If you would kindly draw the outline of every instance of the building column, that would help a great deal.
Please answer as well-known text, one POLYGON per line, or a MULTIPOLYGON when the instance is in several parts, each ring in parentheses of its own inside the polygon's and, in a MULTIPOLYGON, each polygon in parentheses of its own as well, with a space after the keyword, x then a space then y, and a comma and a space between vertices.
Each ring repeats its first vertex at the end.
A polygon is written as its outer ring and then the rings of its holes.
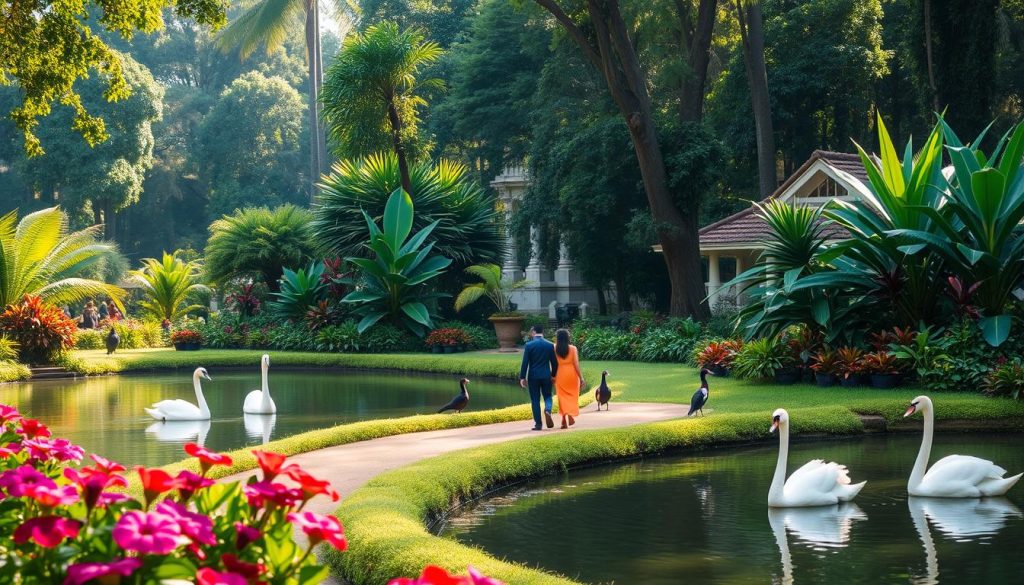
POLYGON ((513 202, 507 199, 504 203, 505 210, 504 214, 505 220, 506 253, 502 269, 503 277, 514 281, 522 280, 523 274, 516 260, 517 242, 512 226, 513 208, 513 202))
POLYGON ((719 267, 719 255, 717 251, 708 251, 708 276, 707 291, 708 295, 712 295, 718 291, 721 286, 719 267))
MULTIPOLYGON (((561 287, 566 289, 576 284, 574 275, 575 269, 566 246, 564 243, 560 243, 559 256, 559 262, 554 275, 555 282, 561 287)), ((569 291, 566 290, 564 294, 560 294, 560 299, 564 302, 570 302, 569 291)))
MULTIPOLYGON (((739 276, 745 270, 743 254, 740 251, 735 257, 736 276, 739 276)), ((745 305, 745 301, 741 297, 743 296, 740 287, 734 286, 732 291, 735 295, 736 307, 742 307, 745 305)))
POLYGON ((542 269, 540 258, 540 234, 536 226, 530 226, 530 256, 529 261, 526 267, 526 279, 538 284, 543 280, 542 269))

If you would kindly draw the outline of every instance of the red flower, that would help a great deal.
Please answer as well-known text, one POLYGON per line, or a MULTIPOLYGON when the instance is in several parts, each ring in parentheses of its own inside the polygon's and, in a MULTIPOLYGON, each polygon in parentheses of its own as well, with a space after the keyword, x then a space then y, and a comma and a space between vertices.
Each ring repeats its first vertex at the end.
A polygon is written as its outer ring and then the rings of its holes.
POLYGON ((339 500, 340 496, 337 491, 333 489, 328 481, 317 479, 297 465, 289 465, 283 471, 293 480, 299 484, 307 500, 319 494, 326 494, 335 502, 339 500))
POLYGON ((261 537, 261 532, 256 528, 248 526, 236 521, 235 526, 237 532, 236 543, 236 549, 240 550, 244 548, 261 537))
POLYGON ((28 449, 30 458, 42 462, 52 459, 59 461, 80 461, 84 455, 84 449, 71 443, 65 439, 52 439, 41 438, 37 439, 25 439, 22 444, 28 449))
POLYGON ((208 478, 196 474, 191 471, 183 470, 175 477, 171 481, 174 487, 179 490, 182 500, 188 500, 200 489, 212 486, 215 482, 208 478))
POLYGON ((261 563, 249 563, 239 560, 236 555, 228 553, 223 555, 222 558, 224 565, 229 571, 242 575, 251 580, 256 579, 266 571, 266 566, 261 563))
POLYGON ((147 506, 159 495, 175 488, 173 478, 166 472, 157 468, 148 469, 138 465, 136 469, 141 479, 147 506))
POLYGON ((13 537, 14 543, 23 544, 30 540, 45 548, 53 548, 57 546, 67 538, 76 538, 81 526, 80 522, 57 516, 45 516, 27 520, 14 531, 13 537))
POLYGON ((95 580, 101 583, 109 582, 102 578, 112 575, 117 575, 123 578, 129 576, 142 565, 142 561, 135 558, 127 558, 107 563, 82 563, 69 566, 67 572, 67 576, 62 585, 82 585, 95 580))
POLYGON ((196 574, 196 585, 248 585, 247 579, 243 576, 229 572, 221 573, 207 567, 199 570, 196 574))
POLYGON ((303 512, 299 513, 291 513, 287 515, 288 520, 300 527, 309 539, 311 546, 315 546, 321 542, 327 541, 339 551, 347 550, 347 541, 344 535, 342 525, 336 517, 316 514, 312 512, 303 512))
POLYGON ((31 496, 42 508, 51 509, 60 506, 75 504, 79 500, 78 493, 74 486, 66 485, 58 488, 52 488, 44 486, 37 486, 32 492, 31 496))
POLYGON ((36 419, 22 419, 17 432, 27 438, 50 437, 51 433, 46 426, 36 419))
POLYGON ((501 581, 483 576, 470 565, 469 570, 469 577, 453 576, 441 567, 431 565, 426 567, 418 578, 402 578, 390 580, 388 585, 505 585, 501 581))
POLYGON ((254 508, 263 508, 268 500, 279 507, 291 507, 302 501, 304 496, 302 490, 289 488, 283 484, 266 481, 261 481, 244 486, 243 491, 247 498, 250 506, 254 508))
POLYGON ((273 452, 254 450, 253 453, 255 455, 264 475, 264 479, 269 481, 279 474, 286 459, 285 455, 278 454, 273 452))
POLYGON ((96 468, 106 474, 111 475, 117 472, 125 471, 126 469, 123 465, 109 460, 101 456, 94 454, 90 454, 90 456, 96 463, 96 468))
POLYGON ((102 496, 111 496, 115 494, 104 494, 103 490, 109 487, 118 486, 127 486, 127 480, 116 472, 108 474, 102 469, 87 467, 77 470, 69 467, 64 469, 64 476, 80 487, 82 499, 90 510, 97 505, 102 496))
POLYGON ((232 465, 232 460, 229 456, 211 451, 194 443, 187 443, 184 448, 187 454, 199 459, 203 475, 205 475, 209 468, 215 465, 223 465, 228 466, 232 465))

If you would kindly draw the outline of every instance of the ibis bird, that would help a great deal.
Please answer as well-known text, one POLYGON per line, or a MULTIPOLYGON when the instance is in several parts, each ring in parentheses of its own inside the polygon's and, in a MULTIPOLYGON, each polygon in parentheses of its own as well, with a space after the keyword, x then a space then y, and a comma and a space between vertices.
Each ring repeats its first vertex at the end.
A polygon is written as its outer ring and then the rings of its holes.
POLYGON ((459 414, 465 409, 469 402, 469 397, 467 385, 470 381, 466 378, 462 378, 460 381, 460 394, 456 396, 448 403, 436 412, 441 413, 452 410, 459 414))
POLYGON ((106 338, 106 343, 107 355, 113 354, 118 347, 120 342, 120 338, 116 331, 114 327, 112 326, 106 338))
POLYGON ((611 391, 607 384, 606 379, 609 375, 609 373, 606 369, 602 374, 601 382, 595 392, 595 401, 597 402, 599 411, 601 410, 601 406, 604 405, 606 410, 608 409, 608 404, 611 397, 611 391))
POLYGON ((692 416, 695 412, 699 412, 703 416, 702 408, 707 403, 709 395, 709 389, 706 377, 711 371, 705 368, 700 371, 701 386, 698 389, 692 396, 689 410, 687 416, 692 416))

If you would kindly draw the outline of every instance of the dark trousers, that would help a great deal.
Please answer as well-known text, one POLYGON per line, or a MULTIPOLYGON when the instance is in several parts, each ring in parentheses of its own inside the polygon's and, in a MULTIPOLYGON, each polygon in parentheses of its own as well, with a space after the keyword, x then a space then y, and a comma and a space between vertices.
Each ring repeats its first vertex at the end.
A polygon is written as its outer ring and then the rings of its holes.
POLYGON ((528 386, 531 402, 533 417, 536 427, 542 427, 540 403, 541 395, 544 399, 544 410, 548 412, 552 411, 552 392, 553 384, 551 378, 544 378, 536 379, 530 378, 528 381, 528 386))

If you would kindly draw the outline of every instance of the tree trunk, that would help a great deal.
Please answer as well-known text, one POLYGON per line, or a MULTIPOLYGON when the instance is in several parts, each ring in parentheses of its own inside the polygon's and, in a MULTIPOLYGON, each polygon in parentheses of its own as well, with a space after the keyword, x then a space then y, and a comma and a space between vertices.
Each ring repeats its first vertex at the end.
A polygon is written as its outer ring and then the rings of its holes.
POLYGON ((616 275, 615 280, 616 291, 619 304, 620 311, 632 311, 632 305, 629 292, 626 283, 626 278, 624 272, 620 270, 616 275))
POLYGON ((388 117, 391 128, 394 149, 398 162, 402 187, 410 196, 412 196, 411 181, 406 155, 402 139, 401 134, 403 128, 401 119, 397 110, 393 95, 386 97, 388 117))
POLYGON ((101 202, 94 201, 94 206, 102 207, 104 230, 104 239, 112 242, 115 241, 117 233, 116 224, 116 215, 112 201, 106 199, 101 202))
POLYGON ((319 96, 318 70, 316 53, 319 45, 318 41, 319 33, 317 26, 317 5, 316 0, 307 0, 305 18, 305 40, 307 52, 308 86, 308 103, 310 154, 310 201, 314 199, 316 192, 316 184, 320 176, 320 152, 318 95, 319 96))
POLYGON ((599 314, 603 316, 608 314, 607 298, 603 286, 595 287, 598 298, 598 310, 599 314))
MULTIPOLYGON (((326 144, 326 134, 325 127, 323 123, 322 106, 318 100, 317 107, 317 117, 318 123, 317 130, 319 161, 320 172, 325 173, 329 172, 332 158, 326 144)), ((322 84, 324 76, 322 53, 318 4, 318 0, 313 0, 316 15, 316 48, 315 52, 317 68, 316 82, 318 96, 322 89, 322 84)))
POLYGON ((702 119, 707 70, 710 59, 710 47, 717 10, 717 0, 700 0, 697 17, 696 25, 691 28, 688 2, 676 0, 677 15, 684 31, 684 38, 687 51, 687 61, 689 68, 689 74, 682 82, 680 102, 680 119, 684 122, 698 122, 702 119))
POLYGON ((760 197, 766 197, 772 194, 777 186, 776 161, 776 152, 765 63, 763 21, 760 1, 750 1, 734 0, 739 26, 756 132, 760 197))
POLYGON ((932 106, 935 113, 941 112, 940 102, 934 73, 932 31, 931 12, 931 0, 923 0, 923 12, 925 44, 926 64, 929 85, 932 95, 932 106))

